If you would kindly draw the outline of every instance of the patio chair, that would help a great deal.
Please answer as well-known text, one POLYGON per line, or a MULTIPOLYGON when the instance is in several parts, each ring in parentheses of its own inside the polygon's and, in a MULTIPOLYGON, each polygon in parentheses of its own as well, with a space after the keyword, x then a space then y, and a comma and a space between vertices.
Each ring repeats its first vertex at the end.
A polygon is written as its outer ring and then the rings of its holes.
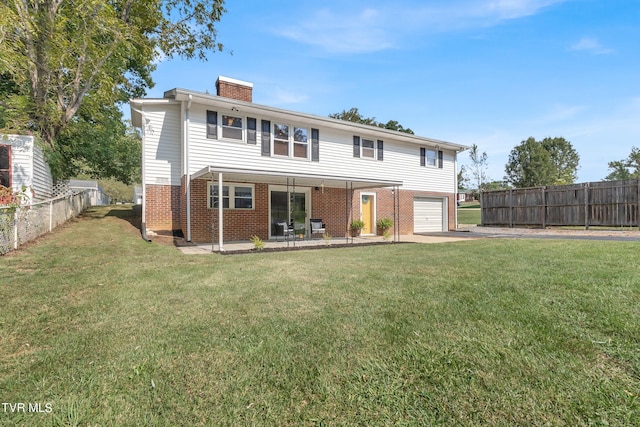
POLYGON ((313 238, 313 234, 320 234, 324 235, 326 231, 326 227, 324 223, 323 224, 322 219, 310 219, 310 228, 311 232, 310 237, 313 238))
POLYGON ((277 219, 274 220, 275 230, 276 241, 278 241, 278 237, 281 236, 283 237, 283 240, 287 240, 290 237, 294 235, 294 228, 285 221, 287 220, 277 219))

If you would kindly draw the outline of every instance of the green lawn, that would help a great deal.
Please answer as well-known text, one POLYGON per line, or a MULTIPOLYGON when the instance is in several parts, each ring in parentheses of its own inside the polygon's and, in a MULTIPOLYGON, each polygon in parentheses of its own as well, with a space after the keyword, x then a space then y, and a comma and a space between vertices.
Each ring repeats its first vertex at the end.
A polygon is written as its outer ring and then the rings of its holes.
POLYGON ((404 244, 229 256, 216 255, 186 256, 171 247, 142 241, 128 221, 128 209, 89 211, 86 216, 20 251, 0 259, 0 401, 50 404, 51 413, 12 413, 0 405, 0 425, 263 426, 423 426, 640 425, 640 268, 637 262, 640 242, 487 239, 432 245, 404 244))
POLYGON ((481 212, 479 208, 475 209, 458 208, 457 212, 458 216, 458 224, 463 225, 476 225, 481 224, 481 212))

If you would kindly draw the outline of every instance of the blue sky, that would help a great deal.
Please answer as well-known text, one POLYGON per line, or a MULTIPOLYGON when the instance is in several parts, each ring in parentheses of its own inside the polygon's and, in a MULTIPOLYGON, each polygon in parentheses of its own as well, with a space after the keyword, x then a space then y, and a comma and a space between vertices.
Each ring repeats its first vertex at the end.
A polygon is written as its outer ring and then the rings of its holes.
MULTIPOLYGON (((231 53, 211 53, 207 62, 172 60, 161 61, 153 76, 156 86, 147 92, 149 97, 161 97, 164 91, 176 87, 213 93, 218 74, 254 83, 253 102, 323 116, 357 107, 363 115, 381 121, 396 120, 419 135, 466 145, 476 144, 488 154, 488 175, 493 181, 502 179, 510 150, 527 138, 563 137, 570 141, 581 157, 578 182, 598 181, 608 174, 607 161, 624 159, 634 145, 640 146, 640 0, 481 0, 307 1, 303 0, 255 1, 227 0, 227 12, 218 25, 219 39, 231 53)), ((468 152, 459 155, 459 164, 469 164, 468 152)))

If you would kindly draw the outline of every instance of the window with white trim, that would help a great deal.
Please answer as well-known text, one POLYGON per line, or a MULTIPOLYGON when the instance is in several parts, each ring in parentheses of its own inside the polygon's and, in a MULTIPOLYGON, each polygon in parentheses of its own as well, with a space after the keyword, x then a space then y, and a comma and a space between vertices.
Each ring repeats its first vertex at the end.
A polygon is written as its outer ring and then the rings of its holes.
POLYGON ((222 126, 222 138, 237 140, 242 141, 243 139, 243 118, 229 115, 224 115, 223 113, 221 126, 222 126))
POLYGON ((274 138, 274 145, 273 149, 274 151, 274 155, 289 156, 289 126, 280 124, 274 124, 273 132, 274 138))
POLYGON ((273 137, 274 141, 273 146, 273 154, 277 156, 281 156, 305 159, 308 159, 310 151, 309 146, 309 129, 305 128, 292 126, 287 124, 274 123, 273 128, 273 137))
POLYGON ((294 143, 293 156, 299 158, 308 158, 308 129, 295 127, 294 126, 293 145, 294 143))
MULTIPOLYGON (((254 209, 254 197, 255 189, 253 184, 228 183, 223 185, 222 201, 223 209, 228 209, 249 210, 254 209)), ((208 182, 208 197, 207 204, 209 209, 218 209, 219 203, 218 184, 214 182, 208 182)))
POLYGON ((353 157, 358 158, 365 158, 374 160, 383 161, 384 157, 384 140, 375 140, 370 137, 361 137, 357 135, 353 135, 353 157))
POLYGON ((366 158, 375 159, 375 153, 376 153, 374 140, 370 139, 362 138, 361 147, 361 156, 362 158, 366 158))
POLYGON ((435 167, 437 167, 437 159, 438 159, 436 150, 426 149, 426 166, 435 167))

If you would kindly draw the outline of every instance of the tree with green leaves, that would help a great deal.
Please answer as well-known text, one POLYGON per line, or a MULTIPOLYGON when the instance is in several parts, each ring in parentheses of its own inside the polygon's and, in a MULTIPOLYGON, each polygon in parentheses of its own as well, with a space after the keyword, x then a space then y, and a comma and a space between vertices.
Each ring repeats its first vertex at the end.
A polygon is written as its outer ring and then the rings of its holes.
POLYGON ((516 188, 521 188, 552 185, 564 185, 574 183, 577 178, 577 170, 579 166, 579 156, 569 141, 562 138, 546 138, 541 141, 536 141, 532 136, 512 150, 505 168, 506 175, 505 180, 516 188))
POLYGON ((488 164, 488 157, 486 152, 480 153, 477 144, 473 144, 469 152, 469 155, 471 162, 470 170, 476 187, 476 192, 475 196, 478 196, 481 191, 484 190, 484 185, 488 180, 487 172, 488 164))
MULTIPOLYGON (((49 153, 58 158, 65 158, 64 152, 73 138, 64 132, 70 127, 78 126, 69 133, 79 134, 89 125, 107 117, 109 122, 104 126, 109 127, 117 116, 113 109, 130 98, 144 96, 146 88, 154 86, 150 74, 155 68, 155 61, 161 57, 205 58, 208 51, 224 49, 218 42, 215 26, 224 12, 224 0, 80 0, 72 2, 60 0, 8 0, 0 4, 0 90, 9 90, 11 96, 2 99, 2 113, 5 128, 15 131, 35 133, 49 153), (102 108, 110 109, 108 115, 102 108)), ((89 151, 98 149, 88 144, 89 151)))
POLYGON ((457 176, 457 184, 458 190, 466 190, 469 183, 469 179, 467 177, 467 170, 466 166, 462 165, 459 170, 457 176))
POLYGON ((640 149, 634 146, 631 150, 631 152, 628 157, 622 160, 608 162, 608 167, 611 172, 603 179, 608 180, 616 180, 635 179, 640 178, 640 149))
POLYGON ((366 118, 359 112, 358 108, 354 107, 349 110, 344 110, 339 113, 330 114, 329 117, 331 118, 343 120, 377 127, 411 134, 415 133, 409 128, 404 128, 401 124, 394 120, 390 120, 386 123, 380 123, 376 121, 375 117, 371 118, 366 118))

